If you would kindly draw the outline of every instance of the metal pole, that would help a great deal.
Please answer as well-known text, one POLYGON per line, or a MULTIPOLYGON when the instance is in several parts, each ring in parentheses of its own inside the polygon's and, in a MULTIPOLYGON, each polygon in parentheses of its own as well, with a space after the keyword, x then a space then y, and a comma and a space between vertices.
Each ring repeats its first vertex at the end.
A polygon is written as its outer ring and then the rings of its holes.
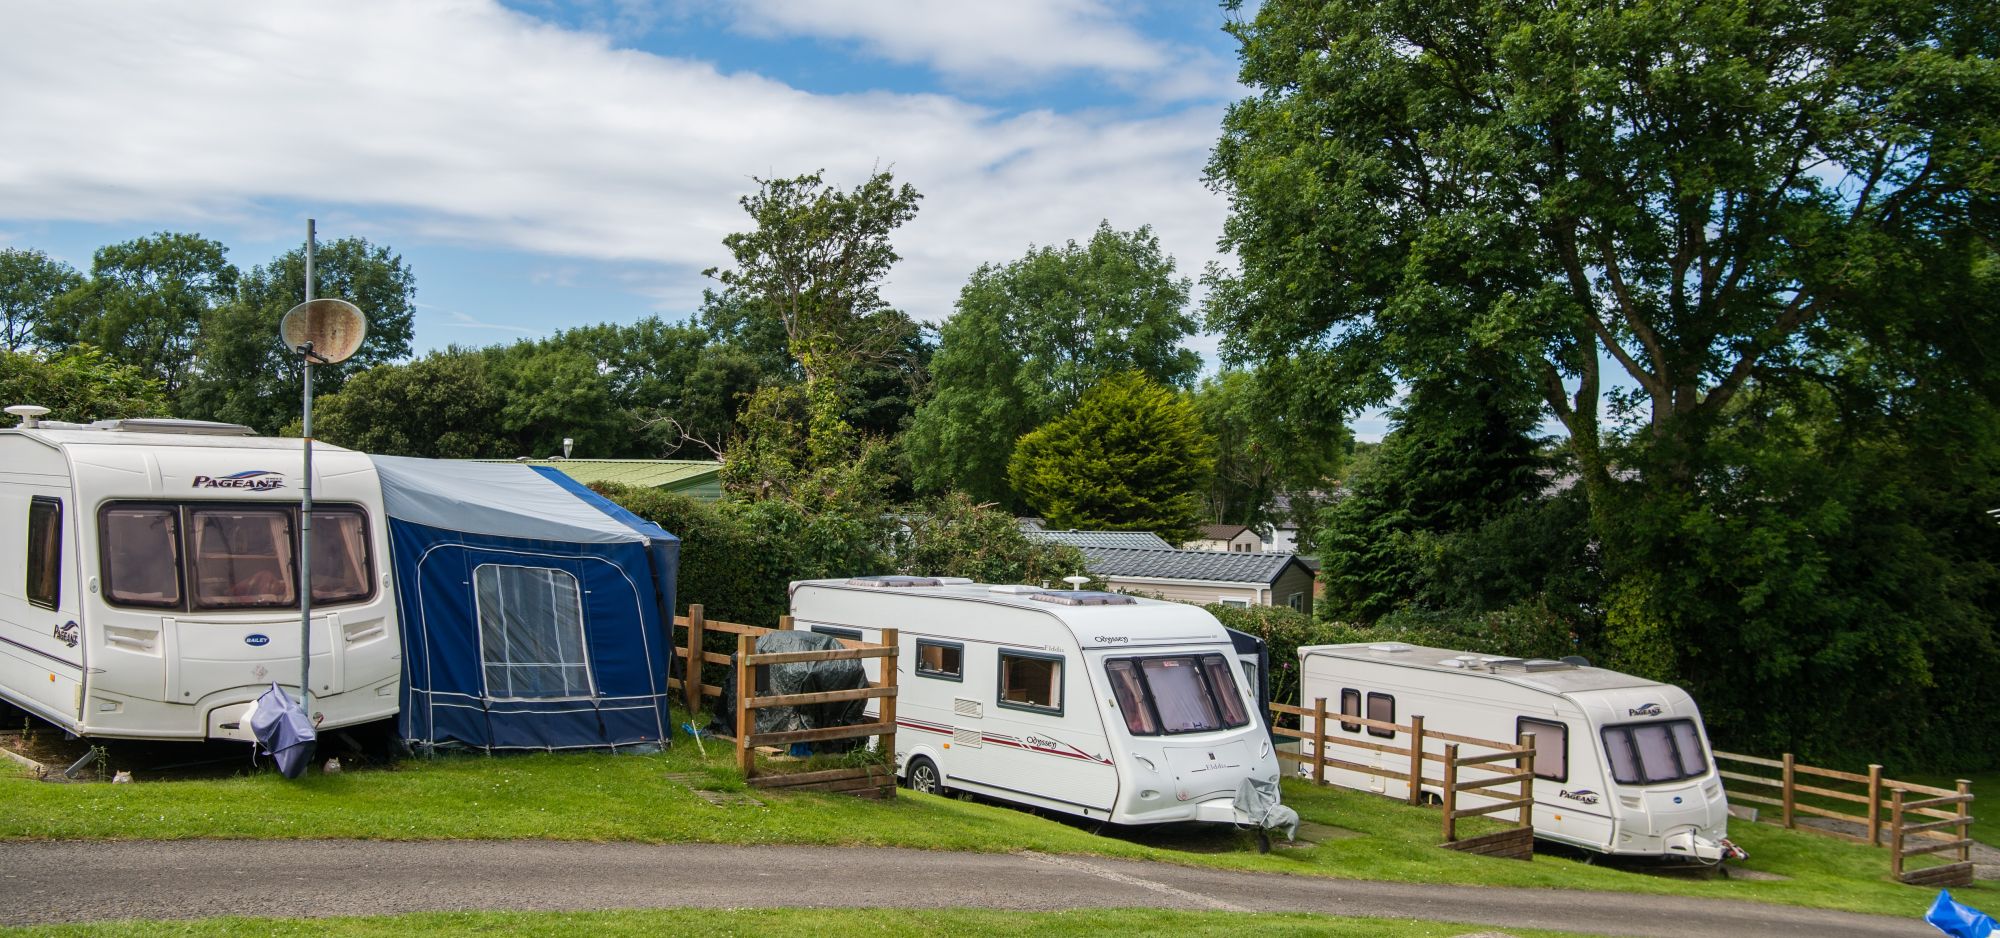
MULTIPOLYGON (((300 702, 307 719, 311 720, 310 698, 311 606, 311 571, 312 463, 312 386, 311 369, 313 352, 310 341, 300 349, 303 379, 303 469, 299 556, 301 621, 301 669, 300 702)), ((308 218, 306 246, 304 296, 307 303, 313 299, 313 265, 316 230, 315 220, 308 218)))

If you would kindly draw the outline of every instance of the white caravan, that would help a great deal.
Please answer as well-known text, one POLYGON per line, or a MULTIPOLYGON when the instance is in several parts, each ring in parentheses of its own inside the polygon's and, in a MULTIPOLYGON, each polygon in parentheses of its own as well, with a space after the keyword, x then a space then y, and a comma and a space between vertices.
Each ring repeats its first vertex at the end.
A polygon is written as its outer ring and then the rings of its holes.
POLYGON ((870 577, 796 582, 790 587, 794 627, 875 641, 883 628, 899 629, 896 759, 898 774, 919 791, 954 789, 1110 823, 1147 824, 1182 821, 1254 823, 1233 805, 1239 789, 1250 778, 1275 784, 1280 768, 1227 632, 1200 607, 1115 594, 985 585, 954 579, 870 577))
MULTIPOLYGON (((1534 733, 1535 750, 1532 818, 1536 836, 1605 854, 1677 857, 1712 862, 1742 855, 1726 838, 1727 804, 1698 709, 1679 687, 1570 661, 1509 658, 1395 643, 1301 646, 1301 704, 1325 698, 1330 713, 1403 724, 1420 714, 1427 730, 1512 742, 1521 734, 1534 733)), ((1337 784, 1406 799, 1409 782, 1328 766, 1325 777, 1337 784)), ((1395 733, 1329 719, 1328 736, 1408 747, 1395 733)), ((1333 757, 1406 773, 1408 758, 1330 745, 1333 757)), ((1444 742, 1431 738, 1425 751, 1442 755, 1444 742)), ((1301 754, 1312 755, 1312 741, 1305 740, 1301 754)), ((1302 729, 1314 732, 1309 716, 1302 729)))
MULTIPOLYGON (((0 697, 79 736, 156 739, 251 738, 237 722, 246 704, 276 682, 297 693, 301 636, 297 572, 300 441, 256 437, 240 426, 180 420, 121 420, 82 425, 33 420, 37 408, 14 408, 27 412, 21 426, 0 431, 0 697)), ((314 453, 312 707, 326 729, 389 717, 397 713, 400 641, 386 564, 389 548, 376 469, 365 455, 320 443, 314 453)))

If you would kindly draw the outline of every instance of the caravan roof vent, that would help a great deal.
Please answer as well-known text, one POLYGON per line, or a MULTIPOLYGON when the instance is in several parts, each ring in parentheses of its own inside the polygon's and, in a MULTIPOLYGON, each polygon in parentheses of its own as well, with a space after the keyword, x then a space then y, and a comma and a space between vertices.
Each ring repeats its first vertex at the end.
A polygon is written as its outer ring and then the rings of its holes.
POLYGON ((1134 604, 1135 600, 1131 597, 1122 594, 1098 591, 1048 591, 1035 593, 1029 596, 1030 600, 1069 606, 1101 606, 1134 604))
POLYGON ((921 587, 934 587, 942 585, 938 579, 927 577, 882 575, 852 578, 845 585, 854 586, 896 588, 921 587))
POLYGON ((1489 665, 1495 670, 1538 672, 1575 669, 1575 665, 1564 661, 1547 659, 1530 659, 1507 658, 1490 660, 1489 665))
POLYGON ((1463 669, 1469 665, 1465 660, 1458 658, 1447 658, 1438 662, 1439 665, 1450 668, 1463 669))
POLYGON ((237 424, 198 420, 167 418, 125 418, 124 419, 100 420, 89 425, 93 429, 133 432, 173 433, 223 436, 252 436, 256 434, 250 427, 237 424))
POLYGON ((1391 653, 1405 653, 1413 650, 1414 646, 1401 642, 1386 642, 1369 645, 1369 650, 1374 652, 1391 653))

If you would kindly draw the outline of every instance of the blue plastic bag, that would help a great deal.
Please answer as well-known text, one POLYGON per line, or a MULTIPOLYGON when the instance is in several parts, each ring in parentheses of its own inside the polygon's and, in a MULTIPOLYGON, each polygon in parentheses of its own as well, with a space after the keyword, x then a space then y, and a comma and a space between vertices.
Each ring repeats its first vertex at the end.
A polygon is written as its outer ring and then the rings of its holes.
POLYGON ((1957 902, 1951 898, 1948 890, 1942 890, 1924 919, 1951 938, 1988 938, 1994 934, 1996 927, 1994 919, 1978 910, 1957 902))

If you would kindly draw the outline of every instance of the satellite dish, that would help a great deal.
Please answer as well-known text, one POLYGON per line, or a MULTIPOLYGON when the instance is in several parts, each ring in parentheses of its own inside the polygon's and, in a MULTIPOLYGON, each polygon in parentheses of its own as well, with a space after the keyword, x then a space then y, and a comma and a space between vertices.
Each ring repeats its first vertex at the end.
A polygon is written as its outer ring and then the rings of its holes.
POLYGON ((313 356, 324 363, 335 363, 345 360, 357 351, 365 338, 367 330, 365 314, 353 304, 340 299, 322 298, 301 303, 286 313, 281 324, 281 336, 286 347, 295 350, 310 343, 313 356))

